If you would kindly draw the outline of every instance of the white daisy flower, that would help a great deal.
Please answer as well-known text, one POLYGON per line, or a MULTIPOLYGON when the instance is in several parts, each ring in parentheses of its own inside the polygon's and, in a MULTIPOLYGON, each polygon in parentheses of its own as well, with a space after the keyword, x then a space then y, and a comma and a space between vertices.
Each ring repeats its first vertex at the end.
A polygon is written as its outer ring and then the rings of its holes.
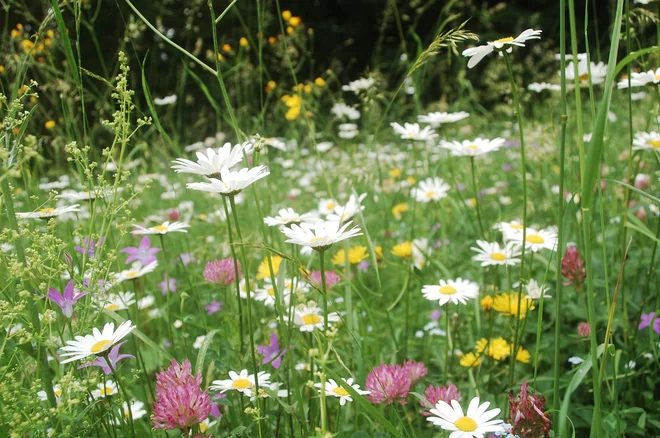
MULTIPOLYGON (((660 83, 660 67, 656 70, 650 70, 646 72, 632 72, 630 78, 630 87, 637 87, 644 86, 648 84, 656 84, 660 83)), ((617 83, 617 87, 620 89, 628 88, 629 82, 627 78, 617 83)))
POLYGON ((217 424, 217 421, 210 421, 210 417, 203 421, 198 425, 199 431, 199 432, 203 434, 207 432, 212 427, 216 424, 217 424))
POLYGON ((471 247, 471 250, 475 251, 478 253, 472 257, 473 261, 481 262, 481 266, 502 265, 514 265, 520 263, 520 247, 513 242, 507 242, 502 248, 498 242, 488 242, 481 240, 477 240, 478 247, 471 247))
POLYGON ((477 283, 460 278, 454 280, 440 280, 438 285, 423 285, 422 292, 425 298, 432 301, 438 301, 441 306, 451 302, 454 304, 465 304, 470 299, 478 298, 479 288, 477 283))
POLYGON ((64 175, 55 181, 49 182, 46 180, 38 185, 39 190, 49 191, 53 189, 63 189, 69 187, 70 183, 68 176, 64 175))
MULTIPOLYGON (((323 331, 324 329, 324 322, 323 311, 315 305, 305 305, 301 304, 295 308, 294 323, 299 326, 300 332, 311 332, 315 329, 323 331)), ((340 320, 340 316, 335 312, 328 314, 328 323, 332 322, 336 322, 340 320)))
POLYGON ((113 293, 102 296, 99 295, 95 300, 98 306, 106 310, 111 311, 116 311, 128 309, 131 305, 135 304, 135 294, 132 292, 120 292, 116 293, 113 293))
MULTIPOLYGON (((277 397, 281 398, 288 397, 289 393, 288 389, 279 389, 282 384, 284 383, 280 382, 272 382, 268 385, 264 387, 260 386, 260 394, 259 394, 261 398, 266 398, 270 397, 270 394, 262 389, 267 387, 270 391, 274 392, 277 397)), ((251 399, 252 400, 256 399, 253 396, 251 399)))
MULTIPOLYGON (((528 227, 525 234, 525 247, 533 252, 537 252, 543 249, 555 250, 558 239, 557 232, 550 230, 536 230, 528 227)), ((522 245, 523 231, 519 231, 517 232, 512 232, 508 235, 504 235, 505 240, 514 242, 520 246, 522 245)))
POLYGON ((172 222, 166 221, 159 225, 154 226, 150 227, 145 227, 135 224, 134 225, 135 228, 132 232, 133 235, 153 235, 158 234, 162 235, 167 234, 171 232, 180 232, 187 233, 186 227, 187 228, 191 227, 188 223, 182 222, 172 222))
POLYGON ((432 139, 438 136, 433 130, 430 126, 425 127, 422 129, 418 123, 404 123, 404 127, 395 122, 393 122, 389 125, 394 129, 395 133, 399 135, 401 139, 408 140, 415 140, 424 141, 432 139))
POLYGON ((194 190, 204 191, 214 193, 218 193, 227 196, 231 196, 235 195, 253 183, 269 175, 270 171, 264 166, 260 165, 252 168, 243 168, 237 171, 230 170, 224 167, 220 173, 220 179, 213 178, 209 178, 209 182, 199 183, 187 183, 187 188, 194 190))
POLYGON ((142 310, 152 306, 154 304, 155 300, 154 296, 152 295, 148 295, 142 298, 143 299, 138 300, 137 305, 138 309, 142 310))
POLYGON ((491 140, 478 137, 474 140, 454 141, 451 142, 443 140, 440 142, 440 146, 451 151, 452 155, 457 156, 479 156, 497 150, 504 145, 505 141, 503 138, 496 138, 491 140))
POLYGON ((540 93, 545 90, 556 91, 561 91, 561 86, 558 84, 552 84, 544 82, 540 83, 535 82, 528 85, 528 90, 533 91, 537 93, 540 93))
POLYGON ((434 409, 429 410, 432 415, 426 419, 435 425, 439 426, 444 430, 451 431, 450 438, 483 438, 487 433, 491 432, 496 433, 505 431, 501 420, 493 420, 501 411, 499 408, 487 410, 491 403, 487 402, 480 404, 480 397, 475 397, 470 402, 466 413, 464 413, 459 403, 455 400, 451 400, 451 406, 443 401, 438 401, 434 409))
POLYGON ((158 261, 154 261, 146 265, 144 265, 138 261, 136 261, 131 265, 131 269, 125 270, 115 274, 114 282, 119 283, 124 281, 137 279, 138 278, 154 271, 158 265, 158 261))
MULTIPOLYGON (((274 307, 276 301, 275 289, 272 284, 271 279, 268 277, 264 279, 264 283, 263 287, 255 289, 254 299, 262 302, 269 307, 274 307)), ((287 288, 282 288, 279 291, 282 297, 284 304, 288 306, 290 300, 291 292, 291 288, 289 287, 287 288)), ((289 280, 289 285, 291 285, 291 280, 289 280)))
POLYGON ((260 387, 264 387, 270 385, 270 374, 263 371, 258 372, 256 380, 254 374, 249 374, 248 370, 244 369, 238 373, 232 371, 228 371, 229 379, 213 381, 209 388, 209 389, 223 393, 231 390, 235 390, 244 394, 249 397, 253 397, 255 393, 256 383, 258 383, 260 387))
POLYGON ((342 102, 337 102, 339 103, 335 103, 330 111, 332 114, 339 118, 346 117, 351 120, 358 120, 360 117, 360 112, 356 109, 342 102))
POLYGON ((281 139, 279 138, 273 138, 269 137, 263 139, 263 143, 266 145, 282 151, 286 151, 287 147, 286 143, 281 139))
POLYGON ((505 50, 507 53, 511 53, 514 46, 524 47, 526 41, 533 39, 540 39, 541 30, 528 29, 524 31, 516 38, 510 37, 502 38, 494 41, 490 41, 485 45, 466 49, 462 53, 462 55, 470 58, 468 62, 468 68, 472 68, 476 65, 486 56, 495 51, 500 52, 505 50))
POLYGON ((300 225, 292 223, 291 227, 285 227, 280 229, 288 238, 285 243, 291 243, 303 246, 311 247, 318 251, 323 251, 333 244, 362 234, 359 227, 355 226, 349 230, 348 228, 352 223, 350 221, 342 225, 337 221, 319 221, 314 224, 302 223, 300 225))
MULTIPOLYGON (((580 87, 584 88, 589 86, 589 79, 591 79, 591 83, 595 85, 604 83, 607 73, 608 68, 606 63, 600 62, 597 64, 593 62, 589 62, 585 59, 579 61, 577 65, 578 71, 578 78, 580 82, 580 87)), ((573 82, 575 77, 575 66, 573 62, 570 62, 566 68, 565 73, 567 81, 573 82)), ((561 77, 561 72, 558 73, 561 77)))
POLYGON ((92 200, 105 197, 107 193, 103 191, 84 191, 66 190, 56 196, 56 198, 65 200, 71 202, 83 201, 92 200))
POLYGON ((308 222, 312 221, 314 218, 311 213, 299 214, 295 212, 292 208, 283 208, 278 211, 278 215, 273 217, 264 217, 264 223, 269 226, 284 226, 295 223, 308 222))
POLYGON ((318 204, 318 210, 321 215, 327 215, 332 214, 335 210, 335 208, 339 205, 337 201, 333 199, 321 199, 318 204))
POLYGON ((427 203, 434 201, 438 201, 446 197, 450 187, 444 180, 438 177, 433 177, 420 181, 418 187, 411 189, 411 196, 415 198, 418 202, 427 203))
POLYGON ((80 336, 76 336, 74 340, 67 340, 68 345, 61 348, 63 352, 60 356, 67 359, 60 361, 61 365, 67 363, 77 360, 83 359, 92 355, 97 355, 109 349, 120 340, 127 336, 135 327, 130 320, 126 320, 114 331, 114 323, 107 323, 101 332, 95 327, 91 335, 80 336))
POLYGON ((334 147, 334 144, 331 142, 321 142, 316 145, 316 150, 321 153, 323 153, 327 152, 334 147))
MULTIPOLYGON (((325 384, 325 392, 326 396, 331 396, 340 398, 340 405, 344 406, 348 400, 348 402, 352 402, 353 400, 349 392, 341 386, 333 379, 329 379, 325 384)), ((346 384, 354 389, 358 394, 363 395, 370 394, 372 391, 359 390, 360 386, 356 384, 353 384, 354 379, 352 378, 347 379, 341 378, 346 384)), ((315 383, 314 386, 319 389, 319 394, 322 389, 322 383, 315 383)))
POLYGON ((429 252, 428 238, 413 239, 412 257, 414 266, 420 270, 425 266, 426 262, 426 257, 429 252))
POLYGON ((660 152, 660 133, 655 131, 649 132, 640 132, 636 133, 633 142, 633 150, 652 150, 660 152))
MULTIPOLYGON (((56 398, 56 403, 59 405, 61 402, 61 397, 63 393, 63 391, 60 384, 55 384, 52 388, 54 394, 56 398)), ((37 395, 41 401, 48 401, 48 399, 47 395, 45 391, 38 391, 37 395)))
MULTIPOLYGON (((124 419, 128 421, 132 415, 133 420, 139 419, 143 417, 147 414, 144 403, 138 400, 132 400, 130 407, 130 413, 128 403, 123 402, 122 406, 118 411, 119 415, 123 415, 124 419)), ((117 426, 119 423, 117 421, 117 426)))
POLYGON ((38 211, 32 212, 16 212, 16 217, 22 219, 48 219, 60 216, 60 215, 73 212, 79 212, 81 207, 77 204, 69 206, 64 207, 48 208, 43 208, 38 211))
POLYGON ((242 160, 244 151, 247 143, 239 144, 233 146, 228 142, 218 149, 207 148, 206 153, 200 152, 196 152, 197 162, 181 158, 174 160, 172 168, 178 173, 188 173, 206 176, 210 178, 219 176, 222 169, 231 169, 242 160))
POLYGON ((106 380, 105 384, 102 382, 98 384, 96 389, 91 392, 93 399, 104 398, 108 396, 118 394, 117 384, 111 380, 106 380))
POLYGON ((432 112, 425 115, 419 115, 417 118, 420 123, 426 123, 435 128, 439 127, 443 124, 452 123, 462 120, 470 116, 468 112, 461 111, 456 113, 440 112, 432 112))
POLYGON ((493 229, 497 230, 503 233, 504 239, 506 241, 511 239, 508 237, 522 231, 524 227, 520 221, 512 221, 510 222, 500 222, 493 225, 493 229))
POLYGON ((351 91, 356 94, 361 94, 359 93, 370 88, 374 85, 376 79, 372 78, 361 78, 351 82, 347 85, 342 86, 342 91, 351 91))
POLYGON ((527 293, 526 298, 533 299, 539 299, 542 297, 546 299, 552 296, 545 294, 550 288, 544 285, 539 285, 534 279, 530 279, 525 286, 526 291, 527 293))
POLYGON ((356 197, 355 195, 351 194, 348 200, 345 205, 336 205, 333 212, 327 216, 327 221, 334 221, 343 222, 352 218, 359 212, 357 211, 362 211, 366 208, 360 204, 368 194, 364 193, 356 197))

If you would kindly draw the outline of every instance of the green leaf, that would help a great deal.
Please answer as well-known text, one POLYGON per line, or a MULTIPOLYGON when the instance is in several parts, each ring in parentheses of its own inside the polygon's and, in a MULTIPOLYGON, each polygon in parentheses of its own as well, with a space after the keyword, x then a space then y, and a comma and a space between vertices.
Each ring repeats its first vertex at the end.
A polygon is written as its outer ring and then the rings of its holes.
POLYGON ((195 374, 201 373, 204 365, 204 361, 207 353, 208 348, 215 334, 220 330, 214 329, 209 332, 205 337, 200 348, 199 352, 197 356, 195 367, 195 374))
POLYGON ((68 35, 67 29, 57 0, 51 0, 51 6, 55 20, 57 24, 61 39, 69 67, 75 83, 80 89, 82 86, 82 81, 78 70, 78 66, 74 56, 72 47, 68 35))
POLYGON ((159 132, 171 147, 178 150, 179 149, 174 143, 170 136, 167 134, 162 126, 153 102, 147 82, 145 75, 145 65, 147 60, 148 52, 147 52, 141 65, 141 77, 142 87, 145 99, 150 111, 153 120, 156 127, 159 132))
POLYGON ((660 203, 660 198, 655 197, 637 188, 622 181, 607 179, 605 179, 605 181, 612 182, 622 185, 646 198, 650 199, 651 200, 656 203, 660 203))

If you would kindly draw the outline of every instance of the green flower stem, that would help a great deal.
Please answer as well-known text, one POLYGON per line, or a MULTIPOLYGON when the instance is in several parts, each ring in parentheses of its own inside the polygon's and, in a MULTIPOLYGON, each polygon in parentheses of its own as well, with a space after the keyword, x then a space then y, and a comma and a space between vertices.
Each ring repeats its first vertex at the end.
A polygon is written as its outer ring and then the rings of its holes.
POLYGON ((473 188, 474 192, 475 206, 478 222, 482 238, 487 239, 487 236, 484 229, 482 220, 481 215, 478 197, 478 188, 476 180, 475 165, 475 157, 471 156, 470 159, 471 172, 473 188))
MULTIPOLYGON (((10 228, 18 235, 15 245, 17 257, 20 263, 27 269, 28 269, 25 253, 25 244, 23 238, 21 237, 16 218, 11 190, 7 178, 3 178, 0 184, 10 228)), ((46 351, 42 343, 37 343, 35 355, 37 359, 38 374, 43 382, 43 387, 52 408, 57 408, 56 398, 53 389, 51 369, 48 364, 46 351)), ((28 305, 28 310, 34 333, 41 333, 41 328, 38 307, 35 305, 28 305)))
MULTIPOLYGON (((321 278, 322 292, 324 321, 324 334, 326 337, 326 350, 328 342, 327 338, 328 328, 328 302, 326 288, 325 266, 324 259, 325 249, 319 251, 321 278)), ((321 372, 321 389, 320 393, 321 407, 320 405, 321 413, 321 422, 322 436, 325 436, 327 429, 327 419, 326 396, 325 392, 326 382, 325 372, 321 372)), ((324 362, 323 367, 328 366, 324 362)), ((348 253, 346 253, 346 257, 348 257, 348 253)), ((320 340, 318 345, 321 345, 320 340)), ((327 350, 325 355, 327 357, 327 350)))
MULTIPOLYGON (((259 394, 258 363, 256 359, 256 353, 252 321, 251 304, 252 303, 250 285, 247 275, 246 276, 246 283, 247 304, 247 315, 248 331, 250 346, 250 354, 253 366, 253 373, 255 377, 256 403, 260 413, 256 418, 260 438, 262 437, 261 410, 261 398, 259 394)), ((240 229, 240 224, 235 203, 235 199, 233 195, 229 196, 230 204, 236 228, 236 232, 241 253, 241 257, 244 269, 247 269, 248 263, 242 236, 240 229)))
POLYGON ((450 362, 449 355, 451 347, 450 318, 450 305, 451 304, 447 303, 447 310, 445 314, 445 329, 446 333, 445 354, 445 383, 449 383, 450 362))
MULTIPOLYGON (((242 361, 244 344, 244 335, 242 307, 240 292, 240 273, 238 265, 238 261, 234 245, 233 244, 233 237, 231 225, 229 209, 228 208, 226 198, 222 197, 225 214, 225 219, 227 226, 228 238, 230 242, 230 249, 234 265, 235 276, 236 294, 238 309, 239 336, 240 348, 241 365, 242 361)), ((246 283, 249 281, 246 276, 246 283)))
MULTIPOLYGON (((523 213, 522 217, 523 225, 522 240, 520 276, 518 291, 518 305, 519 313, 521 307, 523 282, 525 263, 526 242, 527 234, 527 189, 526 166, 523 119, 519 101, 517 89, 509 56, 507 52, 502 51, 505 61, 510 82, 511 81, 514 110, 517 116, 520 143, 523 201, 523 213)), ((510 363, 509 386, 512 387, 515 380, 515 367, 516 365, 515 354, 513 354, 510 363)), ((515 339, 517 340, 520 327, 520 318, 517 318, 515 332, 515 339)))
POLYGON ((166 309, 167 319, 168 335, 172 343, 172 348, 174 352, 176 351, 174 339, 174 335, 172 329, 172 319, 170 303, 169 278, 168 268, 169 262, 169 258, 167 254, 166 249, 164 242, 164 235, 159 233, 159 237, 161 244, 162 252, 164 260, 165 283, 166 291, 166 309))
MULTIPOLYGON (((119 376, 117 375, 115 367, 113 367, 111 362, 106 355, 106 361, 110 367, 113 376, 115 380, 121 391, 128 408, 129 413, 130 427, 132 436, 136 437, 132 412, 131 403, 130 399, 126 390, 119 376)), ((123 408, 120 404, 120 417, 124 420, 123 408)))

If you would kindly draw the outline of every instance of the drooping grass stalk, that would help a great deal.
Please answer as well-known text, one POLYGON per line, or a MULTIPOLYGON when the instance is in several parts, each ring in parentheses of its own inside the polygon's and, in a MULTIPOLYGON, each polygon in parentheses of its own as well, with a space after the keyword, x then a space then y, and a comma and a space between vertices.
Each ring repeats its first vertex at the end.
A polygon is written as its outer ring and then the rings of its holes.
MULTIPOLYGON (((509 55, 506 51, 502 51, 505 60, 507 71, 512 88, 514 111, 517 116, 520 143, 521 159, 523 205, 522 221, 523 223, 520 273, 520 277, 518 291, 518 301, 517 305, 518 313, 520 313, 522 298, 523 281, 525 264, 525 258, 527 239, 527 179, 524 136, 523 122, 523 118, 519 101, 517 88, 514 77, 509 55)), ((512 387, 515 380, 516 354, 514 353, 511 357, 510 365, 509 386, 512 387)), ((517 342, 521 322, 519 316, 516 321, 515 334, 514 338, 517 342)))
MULTIPOLYGON (((559 412, 560 398, 559 393, 560 389, 561 363, 560 357, 561 331, 560 317, 561 313, 561 302, 563 290, 563 282, 561 273, 562 255, 564 248, 564 229, 563 224, 565 206, 564 193, 565 166, 566 132, 568 116, 567 111, 566 51, 566 35, 565 31, 566 1, 560 0, 560 61, 561 83, 561 126, 559 142, 559 170, 558 217, 557 222, 558 232, 556 269, 555 318, 554 348, 553 361, 553 412, 559 412)), ((556 429, 554 433, 560 433, 556 429)))
POLYGON ((482 238, 487 239, 487 237, 484 229, 482 220, 481 215, 479 203, 478 188, 476 180, 475 165, 475 156, 470 156, 470 162, 473 188, 474 192, 475 206, 478 222, 482 238))
MULTIPOLYGON (((258 363, 256 359, 256 353, 252 320, 251 305, 252 301, 251 296, 251 289, 249 280, 246 274, 246 289, 247 301, 246 305, 247 309, 247 316, 248 332, 250 347, 250 355, 253 366, 253 372, 255 381, 256 403, 259 410, 259 414, 256 418, 259 434, 262 438, 261 409, 261 400, 258 373, 258 363)), ((240 228, 240 224, 235 203, 235 197, 231 194, 229 197, 232 214, 234 219, 239 246, 240 246, 241 258, 243 265, 243 269, 247 269, 248 263, 243 240, 240 228)), ((233 242, 229 244, 233 246, 233 242)))
MULTIPOLYGON (((0 186, 4 200, 9 226, 17 235, 15 246, 17 257, 20 262, 27 270, 28 266, 25 254, 25 244, 18 227, 11 190, 7 178, 3 178, 0 183, 0 186)), ((43 387, 48 399, 49 403, 54 410, 57 406, 56 399, 53 389, 51 369, 48 364, 46 351, 42 343, 37 342, 35 347, 36 351, 36 357, 39 376, 43 382, 43 387)), ((31 323, 35 333, 39 334, 41 330, 38 307, 35 305, 27 305, 31 323)), ((7 134, 6 139, 6 144, 9 145, 9 137, 7 134)), ((6 149, 11 151, 11 148, 6 149)))

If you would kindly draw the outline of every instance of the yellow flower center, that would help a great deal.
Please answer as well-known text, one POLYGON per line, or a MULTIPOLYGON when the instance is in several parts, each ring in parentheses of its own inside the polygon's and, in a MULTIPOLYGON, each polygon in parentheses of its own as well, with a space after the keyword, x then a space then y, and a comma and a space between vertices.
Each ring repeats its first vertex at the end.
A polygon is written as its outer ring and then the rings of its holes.
POLYGON ((515 39, 513 37, 509 36, 510 37, 506 37, 495 40, 491 43, 506 43, 511 42, 515 39))
POLYGON ((233 387, 237 389, 243 389, 247 388, 251 386, 251 383, 246 379, 238 379, 234 381, 233 380, 232 387, 233 387))
POLYGON ((498 252, 496 252, 491 254, 491 259, 497 261, 505 261, 506 259, 506 255, 502 253, 498 252))
POLYGON ((39 213, 43 214, 47 214, 52 213, 56 210, 53 208, 44 208, 39 211, 39 213))
POLYGON ((534 234, 526 236, 526 241, 532 244, 542 244, 545 242, 544 238, 539 235, 534 234))
POLYGON ((341 396, 349 396, 349 395, 348 391, 341 387, 336 387, 338 388, 333 389, 333 392, 338 395, 341 396))
POLYGON ((430 190, 426 192, 425 196, 427 199, 432 197, 436 195, 437 193, 437 192, 433 190, 430 190))
POLYGON ((314 237, 310 239, 310 243, 314 243, 319 242, 323 240, 323 238, 319 237, 314 237))
POLYGON ((119 309, 119 305, 115 304, 110 304, 106 306, 106 310, 113 311, 117 310, 119 309))
POLYGON ((330 211, 334 210, 335 206, 336 205, 332 202, 331 202, 327 204, 326 207, 327 210, 330 211))
POLYGON ((273 287, 267 289, 267 293, 271 296, 275 296, 275 292, 273 287))
POLYGON ((514 229, 519 230, 523 229, 523 225, 517 224, 509 224, 510 228, 514 229))
POLYGON ((132 278, 138 275, 138 271, 131 271, 127 273, 124 275, 128 278, 132 278))
POLYGON ((164 232, 168 231, 168 227, 163 225, 157 225, 152 228, 160 232, 164 232))
POLYGON ((445 286, 441 286, 439 290, 441 294, 448 295, 452 295, 456 293, 458 291, 453 286, 447 285, 443 285, 445 286))
POLYGON ((581 75, 580 74, 579 79, 581 81, 586 81, 590 78, 589 77, 588 73, 585 73, 581 75))
POLYGON ((113 388, 111 387, 106 387, 104 388, 99 390, 100 394, 105 396, 110 395, 112 394, 113 390, 113 388))
POLYGON ((62 394, 62 390, 60 389, 56 389, 58 390, 54 390, 54 395, 58 397, 60 397, 62 394))
POLYGON ((466 147, 469 149, 471 149, 476 150, 480 148, 476 145, 472 144, 466 147))
POLYGON ((660 148, 660 140, 651 140, 647 143, 654 148, 660 148))
POLYGON ((302 317, 302 319, 305 325, 313 325, 318 324, 321 320, 321 319, 318 315, 312 314, 307 314, 302 317))
POLYGON ((477 429, 477 425, 476 421, 469 417, 465 416, 458 419, 454 422, 454 424, 460 431, 467 432, 472 432, 476 430, 477 429))
POLYGON ((106 345, 110 344, 112 340, 101 340, 92 345, 91 350, 92 353, 97 353, 102 351, 106 345))
POLYGON ((209 427, 209 425, 202 423, 199 424, 199 429, 200 433, 206 433, 208 431, 209 427))

